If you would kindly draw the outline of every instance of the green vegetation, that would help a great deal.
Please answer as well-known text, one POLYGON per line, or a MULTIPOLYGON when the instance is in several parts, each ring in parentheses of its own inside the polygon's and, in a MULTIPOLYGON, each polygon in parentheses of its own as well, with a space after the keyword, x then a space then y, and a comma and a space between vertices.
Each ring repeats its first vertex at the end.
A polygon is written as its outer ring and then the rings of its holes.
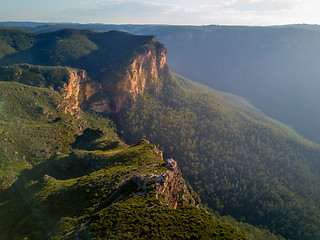
MULTIPOLYGON (((136 144, 129 146, 120 141, 114 131, 114 126, 109 120, 92 113, 79 111, 76 117, 64 111, 67 104, 58 92, 51 89, 53 84, 62 85, 65 72, 64 68, 29 66, 22 69, 22 77, 18 79, 27 84, 44 85, 50 88, 41 88, 10 81, 0 82, 0 162, 1 189, 0 194, 0 238, 5 240, 36 239, 91 239, 117 239, 122 238, 133 239, 247 239, 243 232, 218 220, 212 215, 201 209, 187 205, 177 209, 171 209, 157 199, 153 185, 158 180, 148 183, 146 190, 140 189, 131 179, 135 176, 150 174, 160 174, 167 170, 160 151, 155 150, 155 146, 144 139, 136 144), (51 78, 47 73, 58 73, 51 78)), ((2 68, 1 77, 6 78, 16 72, 21 66, 2 68)))
POLYGON ((21 27, 34 32, 50 32, 66 28, 90 29, 99 32, 104 32, 114 29, 141 35, 156 35, 158 40, 166 44, 170 56, 168 62, 172 70, 195 81, 201 82, 213 88, 239 95, 249 100, 253 104, 268 115, 294 128, 297 132, 310 140, 320 143, 320 128, 318 122, 320 116, 315 103, 320 99, 318 81, 320 74, 318 66, 320 49, 318 44, 320 40, 319 26, 306 24, 260 27, 230 26, 179 26, 157 25, 116 25, 94 24, 69 24, 11 23, 2 23, 3 26, 21 27))
POLYGON ((29 48, 33 45, 34 39, 33 40, 34 34, 26 32, 13 30, 11 29, 3 29, 2 31, 1 29, 0 40, 0 58, 10 54, 13 54, 19 51, 22 51, 29 48))
POLYGON ((303 139, 291 130, 274 121, 267 118, 244 102, 226 101, 227 95, 208 90, 204 93, 185 79, 176 76, 167 80, 161 96, 155 96, 144 94, 139 100, 136 106, 113 117, 122 136, 129 142, 135 141, 140 138, 147 138, 164 150, 164 156, 177 159, 185 178, 208 206, 224 215, 231 215, 239 220, 243 220, 257 226, 261 225, 267 227, 271 231, 289 239, 319 239, 320 211, 319 199, 320 195, 320 190, 318 185, 320 169, 319 163, 320 147, 303 139))
POLYGON ((69 75, 68 68, 64 67, 51 67, 37 66, 26 64, 20 64, 22 65, 17 65, 4 67, 0 67, 0 81, 12 81, 34 86, 50 88, 57 90, 63 86, 67 82, 69 75))
POLYGON ((86 113, 79 119, 74 118, 70 113, 64 113, 65 106, 67 104, 57 92, 46 88, 38 88, 14 82, 0 82, 0 94, 1 98, 0 105, 0 137, 1 141, 0 156, 0 188, 10 185, 14 181, 21 170, 31 167, 49 158, 54 154, 58 152, 63 153, 68 153, 71 149, 70 145, 75 139, 75 134, 79 132, 84 128, 95 126, 109 132, 116 139, 116 135, 113 133, 113 128, 109 121, 100 117, 86 113))
POLYGON ((18 37, 15 38, 20 45, 27 41, 24 40, 26 34, 31 40, 29 45, 12 50, 12 44, 7 36, 8 29, 0 29, 0 40, 3 39, 5 46, 8 45, 7 50, 3 50, 3 54, 0 57, 0 66, 26 63, 36 65, 59 66, 66 66, 85 69, 93 80, 101 81, 111 75, 114 76, 122 70, 124 65, 131 61, 134 56, 147 49, 153 48, 164 47, 160 43, 150 44, 154 36, 139 36, 117 31, 112 31, 105 33, 97 33, 84 30, 66 29, 51 33, 46 33, 35 35, 16 30, 9 30, 18 37))
POLYGON ((230 216, 222 216, 224 217, 219 217, 219 220, 225 223, 227 223, 240 229, 241 229, 241 231, 245 232, 249 240, 284 240, 284 238, 278 235, 276 235, 272 234, 269 230, 261 228, 255 227, 247 223, 241 222, 236 221, 235 219, 230 216))
POLYGON ((137 144, 130 146, 121 143, 108 132, 95 129, 88 129, 82 134, 78 135, 73 145, 76 149, 67 155, 61 153, 41 162, 32 168, 23 170, 20 174, 18 180, 9 188, 0 192, 0 239, 42 239, 46 237, 52 239, 75 239, 80 236, 84 239, 88 237, 99 239, 150 239, 247 239, 241 231, 227 224, 222 223, 205 211, 192 206, 185 206, 176 210, 168 208, 157 199, 152 182, 150 182, 145 193, 139 189, 131 180, 133 176, 154 173, 159 174, 167 170, 164 164, 161 153, 154 150, 155 146, 145 141, 141 141, 137 144), (85 139, 88 144, 83 146, 81 142, 85 139), (101 150, 108 146, 108 150, 101 150), (113 142, 117 144, 109 144, 113 142))
MULTIPOLYGON (((167 171, 159 151, 145 140, 129 147, 121 141, 114 132, 114 126, 110 121, 90 112, 83 112, 79 109, 74 115, 66 111, 69 102, 63 99, 57 91, 67 82, 69 66, 87 70, 91 79, 107 85, 112 81, 117 81, 119 76, 136 55, 149 50, 163 50, 163 45, 154 41, 152 36, 136 36, 120 32, 97 33, 69 29, 51 33, 34 34, 5 29, 0 31, 1 48, 0 67, 0 185, 0 239, 72 239, 79 238, 114 239, 119 237, 133 239, 247 239, 242 232, 226 224, 228 222, 246 231, 250 239, 282 239, 316 240, 320 238, 320 207, 319 203, 320 147, 304 139, 287 127, 267 117, 243 99, 206 88, 176 75, 163 80, 163 91, 157 96, 147 93, 142 94, 135 106, 112 116, 122 137, 132 144, 143 138, 147 138, 164 150, 164 155, 178 160, 185 178, 208 206, 223 215, 227 214, 259 227, 237 222, 233 219, 223 217, 221 222, 203 210, 187 205, 181 206, 177 209, 170 209, 156 197, 154 186, 158 180, 149 181, 146 189, 138 188, 132 179, 136 176, 158 174, 167 171)), ((120 94, 110 87, 110 94, 120 94)))
POLYGON ((230 225, 224 224, 219 221, 211 215, 202 210, 188 206, 180 208, 176 210, 170 209, 160 204, 152 192, 145 196, 137 196, 115 204, 111 207, 98 212, 93 216, 88 228, 95 233, 98 239, 182 239, 247 239, 241 232, 230 227, 230 225), (118 219, 116 225, 113 219, 118 219))

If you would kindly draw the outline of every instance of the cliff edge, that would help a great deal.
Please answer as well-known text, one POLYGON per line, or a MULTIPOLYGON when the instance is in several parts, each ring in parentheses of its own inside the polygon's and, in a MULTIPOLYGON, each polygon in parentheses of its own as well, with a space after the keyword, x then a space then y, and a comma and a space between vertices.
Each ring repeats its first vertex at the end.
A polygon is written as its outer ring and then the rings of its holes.
POLYGON ((165 165, 167 168, 167 170, 159 174, 154 173, 137 176, 132 177, 132 181, 135 183, 142 194, 146 192, 148 186, 152 184, 156 194, 156 198, 160 200, 164 204, 171 208, 175 209, 179 206, 189 205, 198 206, 200 203, 200 198, 191 193, 187 187, 176 161, 172 159, 165 160, 165 165))
MULTIPOLYGON (((21 78, 29 78, 29 80, 22 82, 34 86, 49 87, 47 82, 50 76, 57 76, 53 71, 48 75, 44 74, 39 84, 32 79, 43 71, 37 72, 36 68, 40 69, 39 65, 54 68, 54 66, 69 68, 67 76, 60 76, 59 84, 53 79, 55 89, 59 88, 66 98, 73 100, 75 104, 68 109, 73 113, 79 105, 84 109, 91 109, 97 112, 106 113, 117 112, 123 109, 134 105, 138 96, 142 93, 146 91, 156 94, 160 92, 163 86, 163 82, 169 75, 170 71, 166 61, 167 50, 164 46, 156 40, 155 36, 142 36, 134 35, 118 31, 113 31, 98 33, 84 30, 68 29, 55 32, 38 34, 32 36, 33 39, 27 54, 23 51, 18 50, 12 54, 8 54, 0 59, 0 66, 8 66, 19 65, 21 69, 15 73, 14 78, 21 82, 21 78), (32 66, 38 66, 29 71, 32 75, 24 74, 22 66, 29 68, 32 66)), ((12 76, 5 78, 12 79, 12 76)))
POLYGON ((128 61, 125 61, 120 68, 114 68, 114 64, 108 64, 100 66, 99 73, 92 76, 92 82, 87 84, 86 88, 91 89, 90 94, 88 91, 84 91, 85 98, 82 107, 91 109, 97 112, 106 113, 113 112, 117 112, 125 108, 133 106, 138 96, 142 93, 146 91, 156 94, 160 92, 162 88, 164 79, 168 77, 170 71, 166 61, 167 50, 163 45, 156 41, 155 37, 152 37, 148 42, 141 46, 137 50, 133 51, 128 61))

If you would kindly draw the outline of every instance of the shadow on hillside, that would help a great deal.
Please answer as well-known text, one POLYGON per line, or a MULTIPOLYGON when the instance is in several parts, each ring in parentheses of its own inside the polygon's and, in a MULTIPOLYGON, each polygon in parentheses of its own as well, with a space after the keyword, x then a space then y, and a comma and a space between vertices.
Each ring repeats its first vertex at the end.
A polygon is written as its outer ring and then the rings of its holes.
MULTIPOLYGON (((18 180, 13 184, 11 188, 21 188, 33 181, 37 181, 41 182, 45 179, 47 175, 59 180, 65 180, 79 177, 90 174, 90 173, 101 169, 105 166, 109 159, 108 155, 99 156, 96 150, 101 150, 99 152, 121 148, 123 144, 118 141, 101 140, 106 134, 98 129, 85 129, 82 135, 76 136, 76 140, 71 145, 73 149, 72 152, 67 155, 65 154, 55 153, 55 155, 30 169, 23 170, 18 177, 18 180)), ((112 155, 110 155, 110 159, 114 159, 112 155)))

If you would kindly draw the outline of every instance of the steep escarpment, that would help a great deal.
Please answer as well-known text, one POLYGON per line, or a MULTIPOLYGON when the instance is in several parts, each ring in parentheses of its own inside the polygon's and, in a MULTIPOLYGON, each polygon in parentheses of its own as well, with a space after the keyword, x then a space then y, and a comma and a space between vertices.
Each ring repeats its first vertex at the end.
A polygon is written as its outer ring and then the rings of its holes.
MULTIPOLYGON (((74 105, 69 107, 72 112, 80 105, 83 109, 92 109, 95 111, 104 113, 117 112, 124 108, 129 107, 134 105, 138 96, 143 92, 148 91, 156 94, 161 91, 163 80, 169 76, 169 70, 166 60, 166 49, 161 43, 157 42, 154 36, 138 36, 116 31, 112 31, 105 33, 96 33, 89 31, 83 31, 70 29, 56 32, 33 35, 33 44, 22 51, 17 50, 13 53, 9 53, 0 59, 0 65, 7 65, 27 63, 35 65, 58 66, 69 67, 86 71, 86 73, 76 70, 72 70, 69 74, 69 78, 64 78, 64 92, 66 97, 73 101, 74 105)), ((0 30, 0 36, 6 33, 0 30)), ((17 36, 23 32, 16 31, 17 36)))
POLYGON ((66 108, 65 111, 74 114, 78 112, 80 108, 80 104, 82 103, 84 97, 88 95, 90 95, 90 88, 87 87, 88 78, 87 73, 83 70, 72 69, 68 69, 68 75, 67 82, 64 83, 63 86, 58 89, 58 90, 64 99, 68 100, 69 103, 66 108))
POLYGON ((58 91, 64 99, 64 104, 59 104, 58 108, 63 108, 64 113, 69 113, 76 116, 79 112, 81 104, 86 97, 90 97, 92 94, 92 88, 90 84, 90 79, 87 74, 86 71, 68 67, 49 67, 26 64, 20 64, 6 67, 0 67, 0 81, 12 81, 29 85, 38 87, 47 88, 58 91))
POLYGON ((164 48, 157 52, 155 48, 145 52, 137 54, 133 60, 125 67, 125 69, 108 76, 101 81, 93 81, 85 70, 67 67, 48 67, 26 64, 15 65, 6 67, 0 67, 0 81, 14 81, 34 86, 51 88, 59 92, 68 103, 64 111, 74 115, 79 112, 79 108, 91 109, 97 112, 107 113, 120 111, 122 109, 134 105, 138 96, 146 91, 156 94, 160 92, 162 88, 162 81, 169 73, 166 61, 166 52, 164 48))
POLYGON ((89 86, 96 91, 93 95, 85 94, 86 100, 82 105, 95 111, 104 113, 117 112, 123 109, 134 105, 138 96, 146 91, 156 94, 160 92, 162 88, 164 79, 168 77, 169 73, 169 68, 166 62, 166 50, 163 45, 157 42, 154 37, 149 42, 136 51, 126 63, 119 69, 115 69, 112 64, 103 67, 100 71, 101 72, 94 82, 89 86))

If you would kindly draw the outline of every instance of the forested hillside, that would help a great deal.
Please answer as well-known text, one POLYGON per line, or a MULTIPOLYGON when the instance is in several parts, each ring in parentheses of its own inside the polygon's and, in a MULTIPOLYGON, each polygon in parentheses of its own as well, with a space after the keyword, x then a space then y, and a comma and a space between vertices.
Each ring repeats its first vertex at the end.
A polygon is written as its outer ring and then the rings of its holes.
POLYGON ((223 214, 229 214, 239 219, 245 220, 252 224, 266 226, 271 230, 289 239, 318 239, 320 233, 318 229, 320 222, 320 206, 318 200, 320 196, 319 180, 320 168, 319 161, 320 147, 303 139, 291 130, 268 118, 244 101, 234 96, 217 92, 208 89, 205 94, 198 86, 178 76, 174 75, 170 82, 165 83, 165 88, 160 96, 143 95, 135 107, 127 110, 114 117, 119 131, 126 141, 132 142, 139 138, 146 137, 163 149, 165 156, 176 158, 186 179, 200 195, 204 203, 223 214), (226 102, 226 98, 234 100, 226 102))
MULTIPOLYGON (((69 102, 53 89, 36 87, 10 81, 0 82, 0 109, 1 113, 0 124, 1 141, 0 146, 0 177, 1 181, 0 198, 0 238, 5 240, 22 239, 85 239, 89 238, 110 239, 141 239, 152 238, 183 239, 247 239, 244 233, 228 224, 220 222, 217 218, 203 210, 196 207, 199 203, 198 197, 189 191, 184 183, 179 169, 172 160, 164 162, 161 151, 144 139, 136 144, 129 146, 119 140, 110 121, 93 113, 78 111, 75 116, 65 111, 65 107, 69 102)), ((64 68, 51 68, 35 66, 44 76, 54 70, 58 73, 65 72, 64 68)), ((48 78, 48 86, 52 79, 48 78)), ((32 76, 29 80, 34 83, 32 76)))
POLYGON ((155 34, 160 42, 164 43, 168 50, 168 63, 173 71, 194 81, 199 82, 216 89, 238 95, 246 99, 269 116, 278 120, 292 127, 302 136, 316 142, 320 143, 320 130, 318 122, 320 116, 316 104, 320 99, 320 87, 319 83, 320 73, 318 65, 320 53, 320 37, 319 26, 307 25, 289 25, 285 26, 256 27, 236 26, 151 26, 137 27, 118 26, 118 29, 128 29, 127 31, 137 34, 155 34))

